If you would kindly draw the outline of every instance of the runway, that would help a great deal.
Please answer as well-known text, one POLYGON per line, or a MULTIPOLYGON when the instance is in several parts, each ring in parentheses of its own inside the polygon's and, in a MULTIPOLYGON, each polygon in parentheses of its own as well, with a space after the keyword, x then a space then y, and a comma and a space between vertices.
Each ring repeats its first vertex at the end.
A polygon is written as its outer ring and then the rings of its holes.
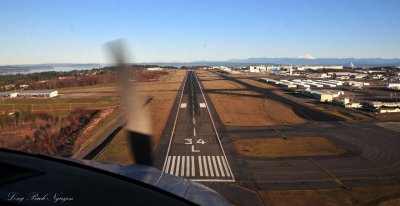
POLYGON ((194 71, 189 70, 184 81, 183 88, 180 95, 178 104, 174 105, 176 113, 172 126, 172 130, 169 134, 169 139, 167 149, 162 160, 156 160, 156 166, 160 166, 162 161, 162 171, 174 175, 183 177, 200 182, 234 182, 234 175, 231 170, 229 162, 227 159, 220 141, 218 132, 216 128, 208 106, 209 104, 205 97, 198 79, 194 71))

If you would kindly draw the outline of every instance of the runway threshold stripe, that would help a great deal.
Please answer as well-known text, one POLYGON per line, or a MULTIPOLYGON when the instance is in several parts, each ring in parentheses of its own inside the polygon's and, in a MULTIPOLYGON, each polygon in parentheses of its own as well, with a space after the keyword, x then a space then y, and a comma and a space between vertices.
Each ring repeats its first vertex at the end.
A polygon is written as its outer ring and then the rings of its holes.
POLYGON ((169 172, 169 168, 171 159, 171 156, 168 156, 167 161, 166 168, 165 169, 165 173, 168 173, 169 172))
POLYGON ((191 156, 191 164, 192 162, 191 166, 192 172, 192 176, 195 176, 195 165, 194 156, 191 156))
POLYGON ((186 156, 186 162, 187 160, 186 165, 186 176, 190 176, 190 161, 189 156, 186 156))
POLYGON ((196 180, 200 178, 207 178, 203 180, 208 180, 207 177, 212 178, 215 180, 223 180, 218 178, 223 178, 232 177, 226 163, 226 159, 222 156, 168 156, 166 160, 166 164, 164 172, 172 175, 190 178, 195 178, 196 180))
POLYGON ((185 156, 182 156, 181 171, 181 172, 180 176, 184 177, 185 175, 185 156))
POLYGON ((176 156, 173 156, 172 158, 172 162, 171 169, 169 174, 173 175, 174 173, 175 166, 175 162, 176 156))
POLYGON ((198 162, 199 168, 200 176, 203 177, 203 173, 202 160, 201 156, 198 156, 198 162))
POLYGON ((221 174, 222 177, 226 177, 225 176, 224 170, 221 164, 220 156, 216 156, 217 161, 219 170, 220 170, 221 174))
POLYGON ((208 165, 210 169, 210 174, 213 178, 214 176, 214 174, 212 165, 210 156, 207 156, 208 164, 208 165))
POLYGON ((177 156, 177 160, 176 169, 175 176, 179 176, 179 172, 180 166, 179 168, 180 164, 180 156, 177 156))
POLYGON ((212 156, 212 159, 215 171, 216 176, 219 177, 220 176, 218 168, 216 162, 215 156, 212 156))
POLYGON ((229 170, 225 161, 225 160, 224 156, 221 156, 221 159, 227 175, 229 178, 231 176, 229 170))
POLYGON ((206 156, 201 156, 203 157, 203 161, 205 170, 204 169, 205 173, 205 176, 209 177, 207 176, 209 176, 208 169, 207 165, 206 156))

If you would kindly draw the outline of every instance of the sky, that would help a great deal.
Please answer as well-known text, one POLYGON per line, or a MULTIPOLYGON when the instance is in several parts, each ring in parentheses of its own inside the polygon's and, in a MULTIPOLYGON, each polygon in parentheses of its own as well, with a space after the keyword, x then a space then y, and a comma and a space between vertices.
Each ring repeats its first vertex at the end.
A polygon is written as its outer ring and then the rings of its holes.
POLYGON ((219 0, 145 1, 123 1, 119 0, 111 1, 18 0, 0 0, 0 65, 51 63, 103 63, 110 62, 104 44, 110 41, 122 38, 128 43, 131 53, 129 62, 182 62, 206 60, 211 61, 265 57, 343 58, 344 57, 367 58, 400 58, 400 1, 396 0, 253 0, 219 0))

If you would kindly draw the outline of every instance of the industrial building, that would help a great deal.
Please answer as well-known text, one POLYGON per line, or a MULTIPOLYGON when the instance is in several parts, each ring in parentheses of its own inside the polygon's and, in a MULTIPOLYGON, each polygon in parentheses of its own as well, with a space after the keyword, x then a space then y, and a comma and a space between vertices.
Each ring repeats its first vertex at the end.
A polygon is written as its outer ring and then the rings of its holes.
POLYGON ((304 91, 304 93, 305 95, 313 98, 321 102, 332 102, 333 100, 333 95, 331 94, 318 91, 311 90, 308 90, 304 91))
POLYGON ((337 69, 339 70, 343 69, 343 66, 300 66, 296 68, 298 69, 297 70, 303 71, 304 70, 312 70, 327 69, 337 69))
POLYGON ((151 68, 147 68, 148 71, 159 71, 164 69, 165 68, 157 67, 153 67, 151 68))
POLYGON ((249 66, 249 72, 254 73, 265 73, 267 71, 267 67, 262 65, 260 66, 249 66))
POLYGON ((394 107, 396 108, 390 107, 382 107, 378 109, 377 112, 380 113, 395 113, 400 112, 400 107, 394 107))
POLYGON ((307 77, 310 78, 329 78, 330 76, 328 74, 324 73, 310 73, 312 74, 308 74, 307 77))
POLYGON ((382 102, 376 101, 372 101, 368 103, 368 105, 375 108, 386 107, 400 107, 400 102, 382 102))
POLYGON ((0 98, 13 98, 17 97, 17 93, 15 92, 0 92, 0 98))
POLYGON ((386 88, 390 89, 399 90, 400 90, 400 83, 387 83, 385 84, 386 88))
POLYGON ((50 98, 58 96, 58 91, 56 90, 26 90, 24 91, 18 92, 17 95, 18 97, 27 98, 50 98))

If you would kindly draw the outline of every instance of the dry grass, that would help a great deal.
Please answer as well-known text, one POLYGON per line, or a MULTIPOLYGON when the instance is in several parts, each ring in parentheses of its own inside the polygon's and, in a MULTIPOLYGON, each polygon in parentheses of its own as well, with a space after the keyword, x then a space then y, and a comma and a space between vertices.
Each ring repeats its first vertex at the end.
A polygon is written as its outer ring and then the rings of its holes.
POLYGON ((366 187, 360 188, 353 188, 352 190, 348 191, 341 189, 331 189, 309 190, 285 190, 269 191, 271 190, 261 191, 260 193, 266 205, 289 206, 295 205, 302 206, 339 206, 362 205, 379 205, 383 206, 395 205, 399 205, 400 186, 394 186, 366 187))
POLYGON ((134 163, 134 160, 133 160, 129 151, 128 142, 125 134, 126 130, 121 130, 115 137, 106 149, 100 155, 96 157, 96 160, 99 161, 118 164, 130 164, 134 163))
POLYGON ((325 138, 319 137, 291 137, 286 139, 280 138, 249 139, 244 139, 233 141, 236 147, 240 154, 248 156, 257 157, 283 157, 306 156, 329 155, 336 155, 344 153, 346 150, 336 145, 332 142, 325 138))
MULTIPOLYGON (((254 97, 241 96, 221 94, 209 94, 213 104, 216 109, 219 116, 224 124, 228 126, 266 126, 277 125, 300 124, 304 123, 304 120, 295 114, 291 109, 284 106, 276 102, 270 100, 266 101, 265 99, 254 97)), ((246 91, 240 94, 250 94, 246 91)))
MULTIPOLYGON (((146 106, 150 108, 151 115, 151 119, 153 126, 152 146, 154 151, 158 143, 166 124, 180 86, 184 78, 186 71, 182 70, 172 70, 173 73, 167 78, 164 79, 157 82, 142 82, 137 84, 139 91, 144 95, 152 99, 146 106)), ((121 131, 110 143, 108 147, 104 150, 102 154, 95 159, 106 162, 130 164, 134 162, 133 161, 130 156, 129 150, 125 136, 125 132, 121 131)))
POLYGON ((203 82, 202 82, 205 89, 243 89, 244 87, 238 84, 228 80, 210 80, 204 81, 203 79, 203 82))

